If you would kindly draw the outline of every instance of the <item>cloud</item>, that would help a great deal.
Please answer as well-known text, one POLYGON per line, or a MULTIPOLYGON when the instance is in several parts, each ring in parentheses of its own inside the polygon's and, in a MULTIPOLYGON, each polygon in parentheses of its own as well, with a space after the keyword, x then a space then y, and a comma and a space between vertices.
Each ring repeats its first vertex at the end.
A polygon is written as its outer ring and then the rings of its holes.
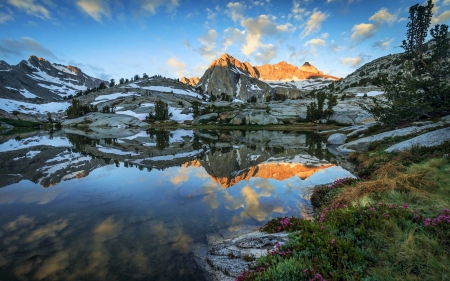
POLYGON ((35 16, 42 19, 50 19, 50 13, 44 6, 37 4, 33 3, 36 1, 32 0, 7 0, 10 5, 14 6, 19 9, 24 11, 28 14, 35 16))
POLYGON ((387 23, 390 25, 397 21, 397 15, 390 14, 386 8, 382 8, 372 16, 369 19, 369 20, 374 21, 378 23, 387 23))
POLYGON ((7 23, 5 22, 10 21, 14 19, 12 14, 8 14, 6 13, 0 12, 0 24, 7 23))
MULTIPOLYGON (((183 77, 187 75, 185 75, 186 69, 186 64, 175 57, 173 57, 166 61, 166 64, 170 67, 175 70, 175 74, 179 77, 183 77)), ((189 176, 180 170, 178 174, 174 177, 171 178, 171 182, 177 185, 183 182, 188 180, 189 176)))
POLYGON ((310 15, 311 13, 306 10, 307 9, 301 8, 300 7, 300 3, 297 1, 293 1, 293 6, 291 10, 293 16, 295 20, 303 20, 303 17, 306 16, 310 15))
POLYGON ((377 30, 377 26, 373 24, 370 24, 363 23, 355 25, 354 25, 352 29, 353 33, 351 38, 354 40, 363 40, 367 39, 371 37, 375 34, 377 30))
POLYGON ((242 4, 238 2, 229 2, 227 5, 228 10, 226 12, 231 18, 235 22, 239 20, 244 19, 244 14, 245 6, 242 4))
POLYGON ((275 46, 271 44, 266 44, 268 45, 261 45, 261 52, 260 52, 255 55, 255 59, 258 63, 263 64, 267 64, 271 62, 271 60, 275 58, 278 54, 278 50, 275 46))
POLYGON ((5 39, 1 40, 0 49, 0 54, 6 57, 10 55, 27 56, 31 54, 44 57, 56 58, 53 52, 41 45, 40 43, 29 37, 24 37, 18 40, 16 39, 5 39))
POLYGON ((380 48, 386 50, 390 48, 391 44, 392 43, 394 39, 386 39, 384 40, 380 40, 373 43, 372 46, 375 48, 380 48))
POLYGON ((210 9, 208 8, 206 9, 207 13, 207 18, 208 20, 215 21, 216 19, 217 13, 215 13, 210 9))
POLYGON ((302 33, 302 37, 305 37, 312 33, 320 31, 321 27, 321 23, 329 17, 329 15, 320 11, 316 9, 314 9, 313 13, 310 17, 305 28, 303 29, 302 33))
POLYGON ((111 18, 109 5, 104 1, 102 0, 78 0, 76 4, 79 8, 90 16, 96 21, 101 23, 102 21, 102 15, 111 18))
POLYGON ((216 41, 218 37, 218 34, 216 30, 212 29, 208 31, 206 35, 198 37, 198 39, 202 45, 199 49, 200 53, 200 55, 210 60, 215 59, 217 56, 217 52, 214 50, 216 45, 216 41))
POLYGON ((450 5, 450 0, 444 0, 443 5, 450 5))
POLYGON ((320 46, 324 46, 325 44, 325 40, 324 40, 320 38, 315 38, 313 39, 312 39, 308 41, 303 45, 306 46, 314 46, 312 47, 320 46))
POLYGON ((226 51, 230 45, 235 44, 243 44, 245 41, 245 32, 240 30, 236 28, 231 28, 231 27, 224 30, 224 39, 222 43, 222 52, 226 51))
POLYGON ((356 67, 362 62, 362 58, 361 56, 359 57, 353 58, 349 57, 341 59, 341 63, 345 65, 353 65, 351 66, 356 67))
POLYGON ((435 17, 433 17, 432 21, 434 24, 438 24, 446 22, 450 19, 450 11, 446 11, 442 13, 439 16, 435 17))
POLYGON ((166 6, 168 11, 169 12, 170 12, 176 9, 179 5, 179 1, 177 0, 145 0, 137 2, 140 3, 143 10, 150 12, 152 14, 156 14, 156 10, 160 7, 162 6, 166 6))
POLYGON ((272 36, 288 31, 290 24, 282 25, 278 25, 271 21, 267 15, 260 15, 259 17, 246 19, 241 21, 241 25, 245 28, 246 34, 246 44, 242 47, 241 51, 247 56, 251 55, 255 51, 260 47, 261 43, 261 39, 262 35, 272 36))
POLYGON ((346 48, 343 46, 339 46, 333 39, 329 45, 329 49, 333 52, 335 53, 338 52, 342 51, 346 48))

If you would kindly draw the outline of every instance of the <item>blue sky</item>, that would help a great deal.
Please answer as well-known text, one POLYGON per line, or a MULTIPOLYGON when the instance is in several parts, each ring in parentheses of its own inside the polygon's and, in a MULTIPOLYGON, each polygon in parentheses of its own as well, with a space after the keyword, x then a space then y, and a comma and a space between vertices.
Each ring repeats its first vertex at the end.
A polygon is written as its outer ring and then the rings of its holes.
MULTIPOLYGON (((106 79, 130 78, 136 74, 161 75, 174 78, 201 76, 211 62, 225 52, 242 61, 247 61, 254 65, 286 61, 300 67, 306 60, 327 74, 344 77, 363 64, 381 56, 402 51, 400 45, 405 36, 409 7, 417 3, 424 4, 425 0, 328 0, 251 0, 235 1, 201 0, 0 0, 0 59, 15 65, 32 54, 53 62, 78 66, 86 73, 95 77, 106 79)), ((433 25, 439 23, 450 24, 450 0, 434 0, 433 25)))

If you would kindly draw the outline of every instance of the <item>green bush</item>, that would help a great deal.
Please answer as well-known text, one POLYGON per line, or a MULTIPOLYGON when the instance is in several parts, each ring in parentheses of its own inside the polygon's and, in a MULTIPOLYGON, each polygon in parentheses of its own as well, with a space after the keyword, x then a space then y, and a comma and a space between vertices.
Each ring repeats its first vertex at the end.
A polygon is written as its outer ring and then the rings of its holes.
POLYGON ((66 113, 68 118, 74 118, 82 116, 90 112, 98 112, 98 109, 96 105, 84 105, 77 99, 72 99, 72 104, 66 109, 66 113))

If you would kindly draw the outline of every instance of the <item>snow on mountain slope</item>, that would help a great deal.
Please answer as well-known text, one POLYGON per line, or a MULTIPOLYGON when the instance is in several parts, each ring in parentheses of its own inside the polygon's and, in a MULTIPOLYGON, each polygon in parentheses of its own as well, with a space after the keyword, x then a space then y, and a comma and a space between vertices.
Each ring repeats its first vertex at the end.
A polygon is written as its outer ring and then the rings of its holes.
POLYGON ((36 115, 34 114, 46 114, 47 112, 54 113, 63 111, 67 109, 71 104, 67 102, 53 102, 42 104, 36 104, 0 98, 0 109, 12 113, 13 111, 17 111, 23 113, 36 115))
POLYGON ((17 100, 22 100, 38 98, 50 101, 60 100, 64 97, 71 95, 75 95, 78 91, 83 91, 89 88, 97 87, 103 82, 107 82, 96 78, 91 77, 83 73, 79 68, 71 66, 66 66, 58 64, 51 64, 48 60, 31 55, 27 61, 23 60, 17 65, 10 65, 4 61, 0 61, 0 97, 17 100))

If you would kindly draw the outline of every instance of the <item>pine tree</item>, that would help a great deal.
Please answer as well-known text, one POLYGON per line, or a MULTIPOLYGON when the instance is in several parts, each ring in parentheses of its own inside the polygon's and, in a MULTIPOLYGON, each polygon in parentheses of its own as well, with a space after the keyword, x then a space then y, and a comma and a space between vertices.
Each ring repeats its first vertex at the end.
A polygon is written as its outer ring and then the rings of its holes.
POLYGON ((433 27, 430 31, 431 39, 429 43, 425 44, 426 39, 431 22, 433 5, 432 1, 428 0, 425 6, 417 4, 409 8, 410 17, 407 26, 406 40, 402 41, 402 47, 406 52, 401 56, 409 70, 410 77, 396 77, 395 81, 386 75, 379 76, 385 91, 385 100, 373 99, 374 105, 362 107, 367 110, 379 121, 388 124, 397 124, 414 121, 433 116, 445 115, 450 113, 450 66, 448 53, 450 49, 450 39, 447 35, 448 31, 448 26, 444 24, 433 27))

